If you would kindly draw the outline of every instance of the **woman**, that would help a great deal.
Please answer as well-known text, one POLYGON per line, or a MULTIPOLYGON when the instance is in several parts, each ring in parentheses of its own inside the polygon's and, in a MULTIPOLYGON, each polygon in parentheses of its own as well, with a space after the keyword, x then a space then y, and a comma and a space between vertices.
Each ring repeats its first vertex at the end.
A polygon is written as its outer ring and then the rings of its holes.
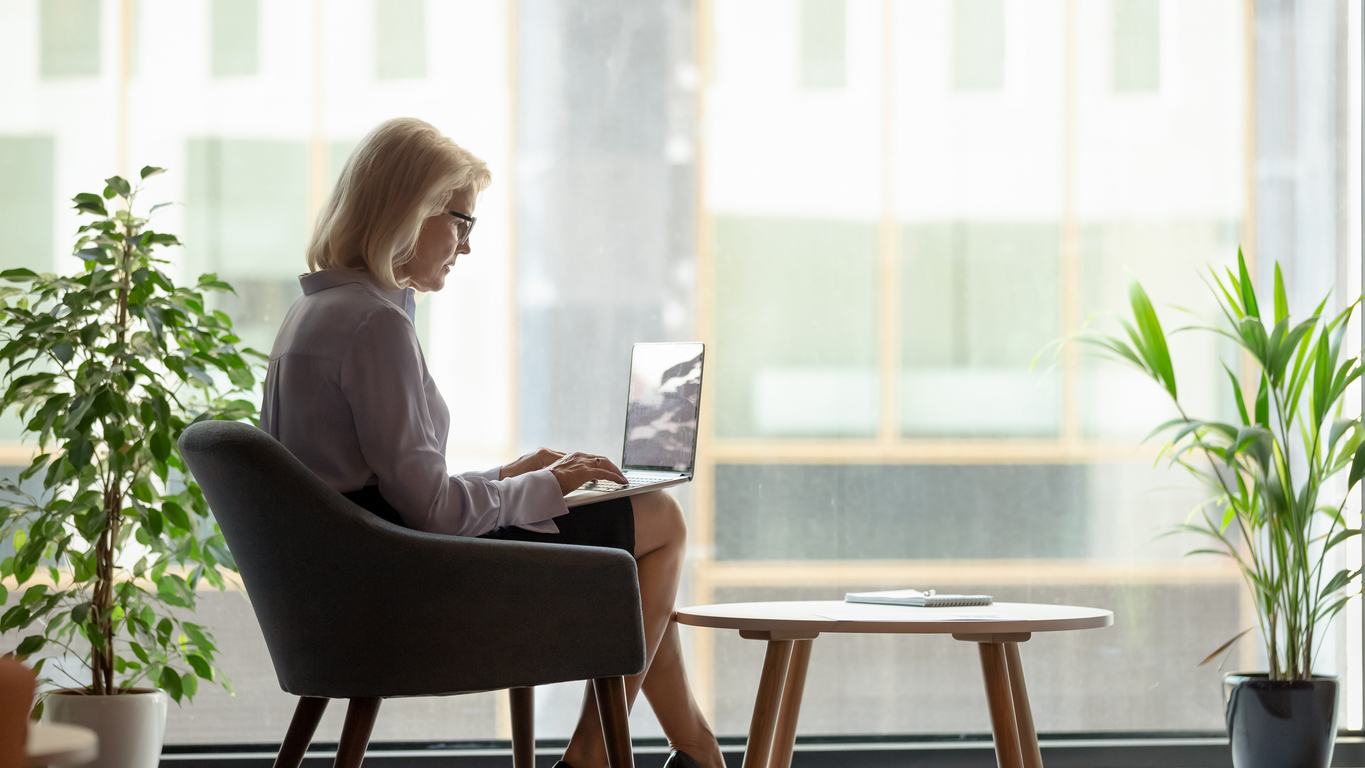
MULTIPOLYGON (((308 248, 309 273, 300 278, 304 294, 289 310, 273 348, 265 386, 261 425, 322 479, 360 505, 397 524, 429 532, 502 539, 620 547, 637 559, 646 641, 647 670, 626 680, 629 703, 643 690, 673 747, 667 766, 723 768, 722 752, 689 691, 677 628, 671 619, 684 556, 686 528, 679 504, 663 490, 567 510, 562 496, 592 479, 625 481, 619 469, 605 457, 541 449, 494 470, 450 476, 443 457, 451 416, 428 371, 413 327, 414 291, 439 292, 458 256, 469 253, 477 197, 492 181, 486 164, 420 120, 395 118, 376 127, 354 150, 320 215, 308 248)), ((590 685, 580 719, 560 766, 590 768, 608 765, 595 699, 590 685)))

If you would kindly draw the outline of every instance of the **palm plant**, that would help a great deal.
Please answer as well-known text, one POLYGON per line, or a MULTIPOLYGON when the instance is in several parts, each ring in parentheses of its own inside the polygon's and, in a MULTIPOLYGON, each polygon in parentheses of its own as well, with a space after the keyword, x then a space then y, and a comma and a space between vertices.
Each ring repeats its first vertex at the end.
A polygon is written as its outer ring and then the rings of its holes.
MULTIPOLYGON (((1276 263, 1273 318, 1264 318, 1240 248, 1237 272, 1210 270, 1209 286, 1221 310, 1222 320, 1179 329, 1174 332, 1201 331, 1232 339, 1250 361, 1256 396, 1248 402, 1241 381, 1226 362, 1222 363, 1237 408, 1235 424, 1192 417, 1181 402, 1165 332, 1144 289, 1135 279, 1128 282, 1132 319, 1120 318, 1123 335, 1085 333, 1076 338, 1104 356, 1135 368, 1164 389, 1180 416, 1157 427, 1150 436, 1169 435, 1162 454, 1191 473, 1211 494, 1171 533, 1192 532, 1211 542, 1188 553, 1210 553, 1230 558, 1236 563, 1252 595, 1269 658, 1270 679, 1296 681, 1310 678, 1325 628, 1357 591, 1349 587, 1362 571, 1328 566, 1330 552, 1362 531, 1349 525, 1343 514, 1346 497, 1365 475, 1365 448, 1360 418, 1343 418, 1344 395, 1362 373, 1358 356, 1343 357, 1343 338, 1359 299, 1335 316, 1325 316, 1326 297, 1309 318, 1296 322, 1290 318, 1282 273, 1276 263), (1345 488, 1328 486, 1345 469, 1345 488), (1340 494, 1341 502, 1323 504, 1323 497, 1340 494)), ((1228 641, 1205 661, 1231 647, 1249 628, 1228 641)))

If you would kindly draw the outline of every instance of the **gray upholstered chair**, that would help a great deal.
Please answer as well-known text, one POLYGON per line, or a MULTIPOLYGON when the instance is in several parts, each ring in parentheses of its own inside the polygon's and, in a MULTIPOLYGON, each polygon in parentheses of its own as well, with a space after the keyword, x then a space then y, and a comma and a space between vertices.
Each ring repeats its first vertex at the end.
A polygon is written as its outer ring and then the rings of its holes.
POLYGON ((515 768, 533 768, 533 685, 592 679, 613 768, 632 766, 623 677, 643 670, 645 661, 641 607, 635 562, 628 553, 612 549, 497 541, 427 534, 397 527, 356 506, 321 481, 274 439, 247 424, 209 420, 187 427, 180 440, 181 453, 201 487, 232 552, 261 627, 282 689, 301 697, 275 764, 276 768, 298 768, 329 699, 350 699, 335 765, 344 768, 360 766, 383 697, 432 696, 511 689, 515 768))

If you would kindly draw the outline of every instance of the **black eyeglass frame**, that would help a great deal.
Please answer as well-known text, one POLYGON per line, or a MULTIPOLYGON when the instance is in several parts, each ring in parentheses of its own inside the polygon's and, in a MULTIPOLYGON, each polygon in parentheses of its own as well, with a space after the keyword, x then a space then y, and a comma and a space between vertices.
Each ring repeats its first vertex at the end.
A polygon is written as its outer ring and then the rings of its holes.
POLYGON ((468 222, 469 226, 463 236, 457 244, 457 248, 467 242, 471 234, 477 219, 476 217, 469 216, 453 210, 448 210, 448 213, 458 219, 468 222))

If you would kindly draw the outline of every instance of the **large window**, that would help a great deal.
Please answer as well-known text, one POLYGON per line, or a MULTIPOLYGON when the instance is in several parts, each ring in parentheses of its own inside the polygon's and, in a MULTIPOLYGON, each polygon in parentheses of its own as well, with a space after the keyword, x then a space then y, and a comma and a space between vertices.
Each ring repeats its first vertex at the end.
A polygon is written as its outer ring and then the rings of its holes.
MULTIPOLYGON (((1279 259, 1297 312, 1330 290, 1343 307, 1359 286, 1359 2, 1328 4, 1334 12, 1266 13, 1241 0, 182 0, 25 0, 0 5, 0 265, 64 270, 76 223, 68 198, 148 163, 172 169, 149 185, 148 199, 184 203, 161 211, 157 225, 182 236, 181 270, 217 272, 239 289, 222 302, 251 344, 266 350, 297 289, 312 220, 356 140, 383 118, 422 117, 489 162, 495 182, 478 202, 479 229, 443 292, 419 300, 419 327, 429 365, 453 412, 449 457, 453 469, 492 467, 538 445, 619 454, 630 343, 700 339, 710 345, 697 479, 677 492, 688 512, 691 544, 681 603, 839 597, 849 589, 911 586, 1112 608, 1114 628, 1032 640, 1022 650, 1041 732, 1209 732, 1223 728, 1218 669, 1198 661, 1254 620, 1242 582, 1226 562, 1182 555, 1190 541, 1155 537, 1199 500, 1187 477, 1153 465, 1157 447, 1140 440, 1169 410, 1159 390, 1126 370, 1048 345, 1085 327, 1106 327, 1125 306, 1128 274, 1143 281, 1169 323, 1213 308, 1199 273, 1231 263, 1241 245, 1263 283, 1279 259)), ((849 636, 817 640, 800 726, 801 735, 955 735, 989 730, 974 649, 940 639, 849 636)), ((294 701, 279 690, 248 601, 233 591, 203 595, 238 696, 204 688, 194 705, 170 711, 170 744, 268 743, 282 738, 294 701)), ((684 631, 697 698, 723 736, 748 728, 763 647, 728 632, 684 631)), ((507 739, 511 726, 504 694, 385 703, 376 742, 507 739)), ((1219 354, 1240 371, 1234 351, 1190 336, 1173 348, 1192 402, 1207 414, 1229 412, 1219 354)), ((1320 670, 1345 676, 1343 726, 1362 727, 1361 613, 1355 605, 1328 637, 1320 670)), ((537 693, 538 735, 566 738, 575 721, 582 686, 564 685, 537 693)), ((28 463, 12 419, 0 419, 0 465, 28 463)), ((631 722, 637 737, 662 734, 642 697, 631 722)), ((1243 642, 1229 666, 1257 668, 1260 648, 1243 642)), ((341 711, 325 720, 319 740, 336 738, 341 711)))

